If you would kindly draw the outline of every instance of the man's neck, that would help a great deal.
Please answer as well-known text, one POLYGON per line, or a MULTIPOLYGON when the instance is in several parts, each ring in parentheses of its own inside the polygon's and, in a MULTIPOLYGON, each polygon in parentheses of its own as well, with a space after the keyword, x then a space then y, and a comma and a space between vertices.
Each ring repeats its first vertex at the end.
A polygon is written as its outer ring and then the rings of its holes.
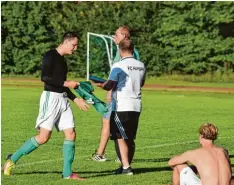
POLYGON ((206 148, 210 148, 215 146, 213 142, 210 140, 205 140, 201 143, 202 147, 206 148))
POLYGON ((134 56, 130 53, 121 53, 121 58, 132 57, 134 56))
POLYGON ((59 45, 56 49, 58 53, 62 56, 66 55, 65 54, 63 51, 63 49, 62 45, 59 45))

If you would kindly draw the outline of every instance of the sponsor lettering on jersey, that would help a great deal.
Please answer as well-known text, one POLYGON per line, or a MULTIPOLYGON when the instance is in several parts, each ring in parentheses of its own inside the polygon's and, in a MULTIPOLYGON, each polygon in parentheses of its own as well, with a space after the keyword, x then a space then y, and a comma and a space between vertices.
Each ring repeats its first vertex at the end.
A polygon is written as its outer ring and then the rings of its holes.
POLYGON ((132 66, 128 66, 128 70, 132 70, 130 71, 135 70, 143 71, 144 69, 144 67, 140 67, 132 66))

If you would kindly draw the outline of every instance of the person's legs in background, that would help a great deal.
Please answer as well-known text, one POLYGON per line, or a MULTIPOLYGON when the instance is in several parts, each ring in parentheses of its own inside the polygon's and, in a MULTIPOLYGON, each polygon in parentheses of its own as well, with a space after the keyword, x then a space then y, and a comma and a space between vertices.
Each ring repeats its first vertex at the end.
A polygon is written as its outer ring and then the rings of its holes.
POLYGON ((92 154, 92 159, 95 161, 103 162, 107 160, 107 159, 105 155, 105 151, 107 144, 109 140, 110 134, 110 117, 112 110, 112 103, 107 103, 107 106, 108 110, 103 116, 102 121, 102 125, 100 139, 99 145, 98 149, 96 149, 94 154, 92 154))

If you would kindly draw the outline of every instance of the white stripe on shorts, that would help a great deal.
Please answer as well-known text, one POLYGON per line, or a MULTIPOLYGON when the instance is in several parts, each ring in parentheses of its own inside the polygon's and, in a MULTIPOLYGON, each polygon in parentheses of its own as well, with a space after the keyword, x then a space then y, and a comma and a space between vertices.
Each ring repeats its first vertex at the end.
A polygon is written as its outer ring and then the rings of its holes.
POLYGON ((50 92, 48 91, 46 91, 46 97, 45 101, 43 105, 43 113, 41 119, 43 119, 44 118, 46 113, 48 109, 48 105, 50 94, 50 92))
POLYGON ((120 132, 122 137, 124 138, 122 139, 128 139, 128 138, 122 125, 120 120, 119 119, 117 115, 117 113, 115 113, 115 122, 120 132))

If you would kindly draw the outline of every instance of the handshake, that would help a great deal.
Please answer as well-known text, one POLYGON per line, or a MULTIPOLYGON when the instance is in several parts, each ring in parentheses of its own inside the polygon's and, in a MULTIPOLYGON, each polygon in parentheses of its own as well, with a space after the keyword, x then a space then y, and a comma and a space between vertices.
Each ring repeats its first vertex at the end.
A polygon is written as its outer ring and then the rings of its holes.
MULTIPOLYGON (((94 75, 90 75, 89 78, 89 79, 95 83, 96 83, 96 85, 100 87, 102 84, 106 82, 106 80, 95 76, 94 75)), ((65 81, 63 85, 64 87, 73 88, 71 89, 76 89, 80 84, 79 82, 75 81, 65 81)))
POLYGON ((106 81, 106 80, 99 77, 93 76, 95 75, 91 75, 90 74, 89 79, 95 83, 97 87, 103 87, 103 85, 106 81))

